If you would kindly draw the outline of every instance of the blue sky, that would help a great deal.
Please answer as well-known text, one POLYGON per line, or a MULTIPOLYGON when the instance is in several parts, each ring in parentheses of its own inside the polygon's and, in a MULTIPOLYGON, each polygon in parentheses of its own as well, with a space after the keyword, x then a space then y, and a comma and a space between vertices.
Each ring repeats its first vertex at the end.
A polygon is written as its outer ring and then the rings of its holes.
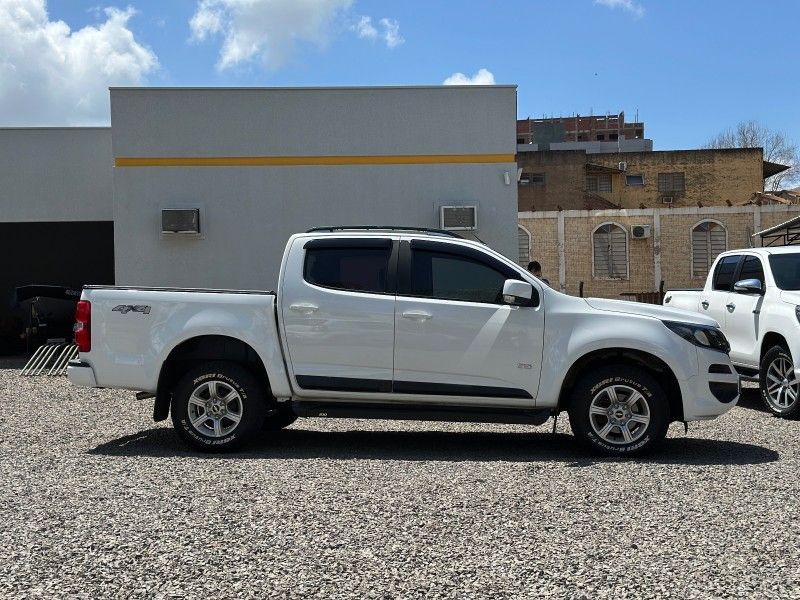
MULTIPOLYGON (((485 68, 497 83, 518 84, 518 116, 616 113, 622 109, 631 120, 637 111, 657 149, 698 147, 718 132, 748 118, 757 120, 800 141, 800 79, 797 75, 797 25, 800 21, 800 2, 793 0, 752 1, 742 0, 646 0, 482 1, 262 0, 264 4, 285 5, 265 14, 234 14, 238 0, 141 0, 115 1, 49 0, 41 29, 61 20, 69 29, 58 37, 85 65, 65 82, 36 63, 17 70, 14 94, 3 93, 3 70, 0 74, 0 125, 74 124, 107 120, 105 101, 61 91, 63 102, 37 103, 18 91, 39 88, 52 95, 87 78, 86 88, 120 83, 165 86, 245 86, 439 84, 458 71, 470 77, 485 68), (122 66, 91 62, 110 42, 122 66), (78 35, 82 27, 96 35, 87 47, 78 35), (200 14, 223 22, 189 24, 200 14), (293 45, 281 39, 293 37, 306 38, 293 45), (53 86, 45 87, 39 79, 53 78, 53 86), (102 10, 109 6, 119 9, 115 14, 102 10), (234 41, 225 50, 226 35, 234 41), (306 25, 323 14, 320 23, 306 25)), ((0 18, 4 5, 36 6, 45 0, 0 0, 0 18)), ((35 63, 39 45, 15 58, 35 63)))

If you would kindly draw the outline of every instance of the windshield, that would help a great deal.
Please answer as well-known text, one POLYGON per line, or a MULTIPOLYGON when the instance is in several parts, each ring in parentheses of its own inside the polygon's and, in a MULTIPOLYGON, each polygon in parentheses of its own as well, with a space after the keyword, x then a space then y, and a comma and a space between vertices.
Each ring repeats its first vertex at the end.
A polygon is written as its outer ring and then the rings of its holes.
POLYGON ((778 287, 783 290, 800 290, 800 253, 790 254, 770 255, 769 260, 774 278, 778 287))

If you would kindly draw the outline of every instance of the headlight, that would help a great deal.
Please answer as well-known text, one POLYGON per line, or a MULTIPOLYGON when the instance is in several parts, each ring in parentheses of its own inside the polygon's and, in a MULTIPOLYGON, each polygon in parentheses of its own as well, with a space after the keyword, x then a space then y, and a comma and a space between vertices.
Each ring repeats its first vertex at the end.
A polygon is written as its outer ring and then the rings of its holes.
POLYGON ((698 346, 728 353, 730 349, 730 345, 724 335, 719 329, 715 327, 670 321, 662 321, 666 327, 689 342, 698 346))

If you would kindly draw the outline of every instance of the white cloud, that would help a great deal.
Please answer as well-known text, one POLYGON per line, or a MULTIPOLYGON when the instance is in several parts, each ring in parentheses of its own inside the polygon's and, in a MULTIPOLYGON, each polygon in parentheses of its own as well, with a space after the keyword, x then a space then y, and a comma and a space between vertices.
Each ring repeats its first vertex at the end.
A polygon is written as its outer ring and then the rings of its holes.
POLYGON ((639 4, 633 0, 594 0, 595 4, 607 7, 613 9, 620 8, 631 13, 638 18, 642 17, 646 10, 639 4))
POLYGON ((285 64, 297 43, 302 42, 323 46, 328 42, 334 20, 351 6, 353 0, 199 0, 195 12, 190 21, 192 40, 200 41, 219 36, 223 38, 217 68, 223 70, 259 58, 268 68, 276 69, 285 64))
POLYGON ((380 25, 382 29, 382 37, 388 48, 393 48, 401 44, 405 41, 399 32, 399 22, 388 18, 382 18, 380 21, 380 25))
POLYGON ((372 24, 371 16, 361 16, 357 24, 356 24, 350 28, 356 32, 359 38, 370 39, 376 39, 378 35, 378 31, 372 24))
POLYGON ((49 21, 45 0, 0 0, 0 126, 103 124, 109 122, 109 86, 142 84, 146 75, 159 67, 156 55, 138 41, 128 27, 128 22, 135 13, 133 9, 104 8, 104 22, 73 31, 64 21, 49 21))
POLYGON ((359 20, 355 25, 351 26, 351 30, 355 31, 359 38, 374 40, 380 38, 386 45, 390 49, 402 44, 406 40, 400 35, 399 28, 399 22, 395 20, 387 18, 381 18, 378 23, 381 29, 380 33, 373 24, 370 16, 361 16, 359 20))
POLYGON ((459 72, 453 74, 443 81, 443 85, 495 85, 495 79, 493 74, 485 68, 482 68, 471 77, 459 72))

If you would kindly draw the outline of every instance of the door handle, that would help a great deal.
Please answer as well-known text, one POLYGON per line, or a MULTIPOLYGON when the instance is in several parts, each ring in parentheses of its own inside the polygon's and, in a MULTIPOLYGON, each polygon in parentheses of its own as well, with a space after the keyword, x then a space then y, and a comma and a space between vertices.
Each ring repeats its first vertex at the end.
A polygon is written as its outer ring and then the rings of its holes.
POLYGON ((702 301, 701 304, 704 309, 708 309, 709 305, 709 302, 707 301, 702 301))
POLYGON ((304 314, 310 314, 315 312, 320 308, 314 304, 306 303, 297 303, 289 306, 290 310, 304 314))
POLYGON ((431 319, 432 315, 430 313, 422 311, 406 311, 401 314, 402 318, 414 320, 419 321, 425 321, 431 319))
POLYGON ((726 306, 727 309, 732 312, 735 310, 736 305, 732 303, 728 303, 726 306))

